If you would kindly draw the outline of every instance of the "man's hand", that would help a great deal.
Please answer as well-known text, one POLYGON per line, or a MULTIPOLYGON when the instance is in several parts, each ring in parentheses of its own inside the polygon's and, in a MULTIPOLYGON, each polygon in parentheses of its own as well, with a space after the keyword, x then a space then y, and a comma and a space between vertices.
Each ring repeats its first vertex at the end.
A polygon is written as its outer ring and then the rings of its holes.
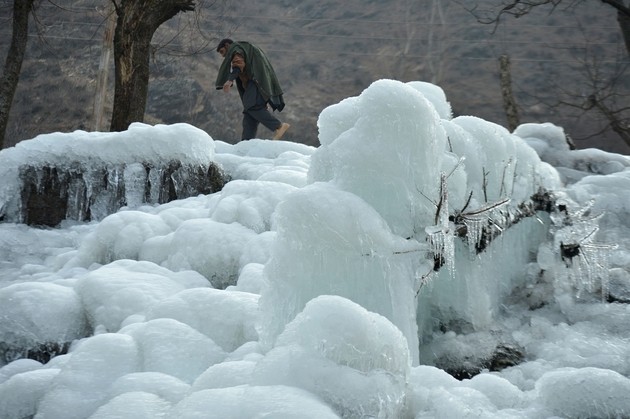
POLYGON ((227 93, 228 93, 233 85, 234 82, 230 80, 229 80, 225 82, 223 86, 223 91, 227 93))
POLYGON ((231 61, 231 66, 239 69, 240 72, 243 72, 246 64, 243 56, 238 53, 235 53, 231 61))

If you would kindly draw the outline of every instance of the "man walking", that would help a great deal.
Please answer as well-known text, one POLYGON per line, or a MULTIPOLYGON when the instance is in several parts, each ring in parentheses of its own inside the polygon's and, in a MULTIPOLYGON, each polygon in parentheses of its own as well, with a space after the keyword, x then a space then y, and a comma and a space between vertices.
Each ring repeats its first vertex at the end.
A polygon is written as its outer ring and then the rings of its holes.
POLYGON ((264 52, 256 46, 248 42, 243 41, 235 42, 230 39, 222 39, 216 49, 224 59, 221 65, 215 84, 217 90, 229 91, 235 82, 243 105, 242 140, 255 139, 259 123, 274 132, 272 140, 280 140, 290 126, 290 125, 279 120, 269 111, 269 107, 280 112, 284 108, 283 93, 274 70, 264 52))

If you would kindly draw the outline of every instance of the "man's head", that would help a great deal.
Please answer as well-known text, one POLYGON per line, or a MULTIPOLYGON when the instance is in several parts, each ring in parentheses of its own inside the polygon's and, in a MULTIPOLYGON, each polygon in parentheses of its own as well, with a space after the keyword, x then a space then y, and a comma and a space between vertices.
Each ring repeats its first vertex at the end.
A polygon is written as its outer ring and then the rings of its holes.
POLYGON ((231 39, 227 38, 221 40, 217 46, 216 51, 219 52, 222 57, 226 57, 225 56, 229 47, 233 42, 231 39))

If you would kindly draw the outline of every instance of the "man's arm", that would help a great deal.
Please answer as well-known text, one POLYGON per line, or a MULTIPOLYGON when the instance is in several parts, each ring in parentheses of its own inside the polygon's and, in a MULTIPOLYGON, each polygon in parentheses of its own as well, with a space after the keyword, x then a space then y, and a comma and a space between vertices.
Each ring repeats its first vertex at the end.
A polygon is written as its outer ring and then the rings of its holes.
POLYGON ((240 68, 236 67, 232 67, 232 69, 228 77, 228 80, 224 83, 223 87, 223 91, 228 92, 229 92, 234 83, 234 81, 238 76, 240 73, 240 68))

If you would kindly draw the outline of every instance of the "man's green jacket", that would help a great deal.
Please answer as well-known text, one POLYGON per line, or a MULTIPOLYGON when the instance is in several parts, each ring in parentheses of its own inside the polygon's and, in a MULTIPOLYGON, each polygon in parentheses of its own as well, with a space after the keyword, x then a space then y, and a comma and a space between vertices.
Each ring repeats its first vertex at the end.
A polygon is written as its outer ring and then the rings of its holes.
POLYGON ((245 74, 258 85, 259 90, 263 97, 271 106, 275 110, 281 111, 285 105, 283 98, 283 92, 273 68, 265 54, 260 48, 248 42, 243 41, 235 42, 230 45, 219 70, 215 85, 218 90, 223 88, 224 83, 230 79, 231 63, 234 53, 242 54, 245 60, 245 74))

